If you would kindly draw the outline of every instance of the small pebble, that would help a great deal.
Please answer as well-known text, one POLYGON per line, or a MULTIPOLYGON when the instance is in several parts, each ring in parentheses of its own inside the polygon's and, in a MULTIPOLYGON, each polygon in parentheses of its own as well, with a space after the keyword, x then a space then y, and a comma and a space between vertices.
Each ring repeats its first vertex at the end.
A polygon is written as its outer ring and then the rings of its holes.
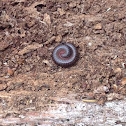
POLYGON ((124 63, 122 63, 122 68, 126 68, 126 64, 124 63))
POLYGON ((54 41, 58 42, 62 41, 62 37, 63 36, 60 35, 56 36, 56 40, 54 41))
POLYGON ((95 25, 94 28, 95 30, 99 30, 102 29, 102 25, 103 24, 99 23, 95 25))
POLYGON ((14 73, 14 71, 8 67, 7 75, 8 74, 10 76, 12 76, 14 73))
POLYGON ((122 86, 125 85, 126 85, 126 77, 122 79, 120 83, 122 86))
POLYGON ((116 73, 121 73, 122 69, 121 71, 121 68, 117 68, 113 71, 116 73))
POLYGON ((92 43, 90 42, 89 41, 88 46, 92 46, 92 43))
POLYGON ((52 66, 49 62, 48 60, 43 60, 43 64, 44 63, 49 66, 52 66))

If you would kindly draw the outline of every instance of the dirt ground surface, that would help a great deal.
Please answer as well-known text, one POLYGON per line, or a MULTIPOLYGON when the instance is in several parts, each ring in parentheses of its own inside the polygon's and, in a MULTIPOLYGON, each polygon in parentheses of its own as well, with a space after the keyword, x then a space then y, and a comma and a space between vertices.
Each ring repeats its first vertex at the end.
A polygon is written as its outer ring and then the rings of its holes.
POLYGON ((71 97, 78 101, 95 102, 101 105, 108 101, 125 99, 126 93, 126 0, 79 0, 75 1, 71 0, 0 0, 0 113, 2 114, 2 118, 12 117, 16 117, 27 114, 28 112, 37 111, 47 111, 52 106, 62 102, 64 104, 69 104, 68 100, 61 101, 56 99, 67 97, 71 97), (74 66, 67 68, 63 68, 55 64, 52 59, 52 50, 62 41, 73 43, 76 47, 79 53, 79 60, 74 66))

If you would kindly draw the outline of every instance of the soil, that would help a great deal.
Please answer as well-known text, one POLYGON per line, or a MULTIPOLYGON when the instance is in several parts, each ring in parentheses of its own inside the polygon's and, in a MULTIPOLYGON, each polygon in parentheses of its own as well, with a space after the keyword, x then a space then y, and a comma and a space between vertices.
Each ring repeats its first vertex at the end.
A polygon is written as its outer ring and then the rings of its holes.
POLYGON ((74 98, 81 101, 82 99, 95 100, 99 104, 103 104, 107 101, 117 99, 123 99, 126 95, 126 77, 125 79, 126 68, 126 0, 119 0, 79 0, 75 1, 69 0, 1 0, 0 3, 0 102, 1 106, 0 113, 4 113, 5 117, 11 115, 16 116, 23 113, 24 114, 30 110, 24 108, 35 107, 33 111, 40 111, 48 109, 48 104, 54 104, 55 102, 54 97, 65 97, 66 95, 75 94, 74 98), (62 41, 73 43, 76 47, 79 53, 79 60, 74 66, 67 68, 63 68, 55 64, 52 59, 52 50, 62 41))

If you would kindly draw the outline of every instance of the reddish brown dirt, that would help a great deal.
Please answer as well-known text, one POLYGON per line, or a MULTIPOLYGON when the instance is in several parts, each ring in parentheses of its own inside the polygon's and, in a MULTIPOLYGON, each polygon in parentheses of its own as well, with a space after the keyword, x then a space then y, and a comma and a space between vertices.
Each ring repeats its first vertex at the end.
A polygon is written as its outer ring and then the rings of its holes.
POLYGON ((50 98, 53 97, 61 97, 70 94, 76 94, 75 99, 81 100, 83 99, 95 99, 97 103, 102 104, 107 100, 120 99, 126 95, 126 80, 124 79, 126 70, 126 19, 126 4, 125 0, 83 0, 71 1, 73 0, 1 0, 0 3, 0 81, 1 113, 5 113, 5 118, 8 113, 15 115, 28 112, 24 108, 35 106, 35 110, 39 111, 44 109, 48 109, 48 104, 56 102, 50 98), (69 68, 62 68, 53 63, 51 55, 55 46, 59 44, 62 40, 68 42, 75 44, 80 54, 78 62, 73 66, 69 68), (6 102, 6 106, 2 104, 6 102))

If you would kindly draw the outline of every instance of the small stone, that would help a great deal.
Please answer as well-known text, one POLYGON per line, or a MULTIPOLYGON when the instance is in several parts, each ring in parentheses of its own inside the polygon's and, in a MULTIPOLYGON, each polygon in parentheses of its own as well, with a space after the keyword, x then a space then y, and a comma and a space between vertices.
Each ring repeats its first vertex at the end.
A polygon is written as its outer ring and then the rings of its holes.
POLYGON ((57 36, 55 41, 57 42, 61 42, 62 41, 62 37, 63 36, 59 35, 57 36))
POLYGON ((122 68, 125 69, 126 68, 126 64, 124 63, 122 63, 122 68))
POLYGON ((6 66, 8 65, 7 62, 2 63, 6 66))
POLYGON ((121 73, 121 68, 117 68, 113 71, 115 71, 115 73, 121 73))
POLYGON ((90 42, 89 41, 88 46, 92 46, 92 43, 90 42))
POLYGON ((117 91, 118 87, 116 84, 113 84, 111 88, 115 91, 117 91))
POLYGON ((23 115, 19 115, 19 117, 23 119, 24 118, 26 117, 23 115))
POLYGON ((12 69, 8 68, 7 74, 10 76, 11 76, 15 73, 14 72, 12 69))
POLYGON ((124 78, 123 78, 120 84, 123 86, 124 85, 126 85, 126 77, 124 78))
POLYGON ((121 68, 117 68, 113 71, 115 71, 115 73, 121 73, 122 69, 121 71, 121 68))
POLYGON ((102 29, 102 25, 103 24, 99 23, 95 25, 94 28, 95 30, 99 30, 102 29))
POLYGON ((109 8, 105 11, 107 12, 111 10, 111 8, 109 8))
POLYGON ((52 66, 49 62, 48 60, 43 60, 43 63, 49 66, 52 66))
POLYGON ((4 42, 0 42, 0 51, 4 51, 9 45, 9 43, 4 42))

